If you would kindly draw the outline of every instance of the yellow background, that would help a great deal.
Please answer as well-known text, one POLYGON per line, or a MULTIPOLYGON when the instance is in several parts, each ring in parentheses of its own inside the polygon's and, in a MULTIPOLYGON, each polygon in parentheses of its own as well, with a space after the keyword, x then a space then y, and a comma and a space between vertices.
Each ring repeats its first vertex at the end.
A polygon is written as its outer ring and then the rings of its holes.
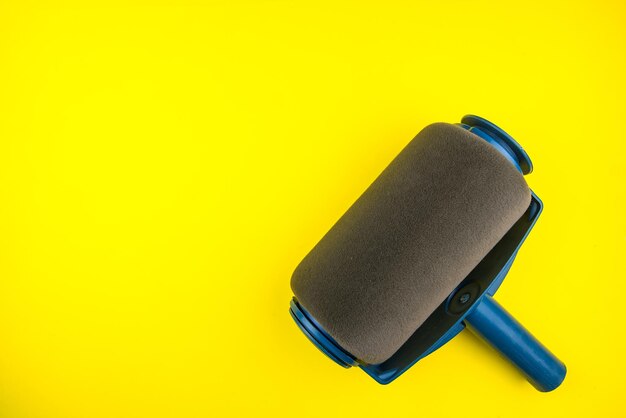
POLYGON ((10 418, 111 417, 336 416, 624 417, 626 253, 626 7, 623 2, 420 2, 342 3, 258 1, 218 2, 36 2, 0 0, 0 416, 10 418), (411 138, 425 125, 438 121, 458 122, 465 112, 481 115, 500 125, 521 142, 536 164, 528 183, 545 202, 545 210, 498 295, 498 300, 566 363, 570 372, 561 388, 550 394, 537 393, 514 369, 466 331, 389 386, 379 386, 358 369, 344 370, 322 356, 294 325, 288 313, 290 275, 298 262, 411 138))

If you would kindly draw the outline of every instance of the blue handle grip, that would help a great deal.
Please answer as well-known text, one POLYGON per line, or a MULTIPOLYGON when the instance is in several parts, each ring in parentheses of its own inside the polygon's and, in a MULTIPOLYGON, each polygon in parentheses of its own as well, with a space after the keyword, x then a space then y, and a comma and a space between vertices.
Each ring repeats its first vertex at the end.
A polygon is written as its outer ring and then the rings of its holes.
POLYGON ((485 295, 465 320, 471 330, 488 342, 515 365, 519 368, 533 386, 540 391, 546 392, 556 389, 564 380, 566 373, 566 366, 536 339, 500 305, 490 295, 485 295))

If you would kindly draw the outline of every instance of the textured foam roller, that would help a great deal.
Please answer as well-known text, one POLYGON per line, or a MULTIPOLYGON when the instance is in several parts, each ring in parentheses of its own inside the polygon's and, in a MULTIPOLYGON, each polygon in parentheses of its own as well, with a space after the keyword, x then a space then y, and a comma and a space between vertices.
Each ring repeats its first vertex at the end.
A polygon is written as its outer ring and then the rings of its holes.
POLYGON ((371 364, 381 363, 393 355, 493 247, 522 215, 530 204, 530 191, 523 177, 507 159, 486 142, 461 127, 442 122, 425 127, 390 164, 300 263, 292 276, 291 287, 298 301, 342 347, 361 360, 371 364))

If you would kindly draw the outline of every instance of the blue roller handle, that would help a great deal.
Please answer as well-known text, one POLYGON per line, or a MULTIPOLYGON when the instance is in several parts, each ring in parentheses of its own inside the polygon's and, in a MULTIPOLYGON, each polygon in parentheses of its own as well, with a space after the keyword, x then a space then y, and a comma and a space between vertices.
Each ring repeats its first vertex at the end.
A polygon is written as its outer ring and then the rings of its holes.
POLYGON ((484 295, 472 312, 464 319, 473 332, 488 342, 515 365, 519 368, 533 386, 543 392, 548 392, 558 387, 564 379, 566 374, 566 366, 537 340, 499 304, 490 295, 484 295))

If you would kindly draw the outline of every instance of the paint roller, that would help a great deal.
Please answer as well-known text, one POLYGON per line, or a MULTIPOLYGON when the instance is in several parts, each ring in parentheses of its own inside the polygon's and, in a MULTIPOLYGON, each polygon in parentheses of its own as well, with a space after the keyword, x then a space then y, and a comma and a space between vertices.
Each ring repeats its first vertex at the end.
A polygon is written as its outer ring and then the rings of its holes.
POLYGON ((382 385, 390 383, 418 361, 442 346, 467 326, 514 364, 539 391, 551 391, 560 385, 566 374, 565 366, 492 298, 504 279, 520 247, 542 211, 542 202, 528 187, 523 175, 532 172, 532 162, 518 143, 499 127, 480 117, 468 115, 459 124, 437 123, 427 126, 409 143, 305 257, 294 271, 291 282, 294 297, 290 304, 290 314, 302 331, 323 353, 344 367, 358 366, 382 385))

